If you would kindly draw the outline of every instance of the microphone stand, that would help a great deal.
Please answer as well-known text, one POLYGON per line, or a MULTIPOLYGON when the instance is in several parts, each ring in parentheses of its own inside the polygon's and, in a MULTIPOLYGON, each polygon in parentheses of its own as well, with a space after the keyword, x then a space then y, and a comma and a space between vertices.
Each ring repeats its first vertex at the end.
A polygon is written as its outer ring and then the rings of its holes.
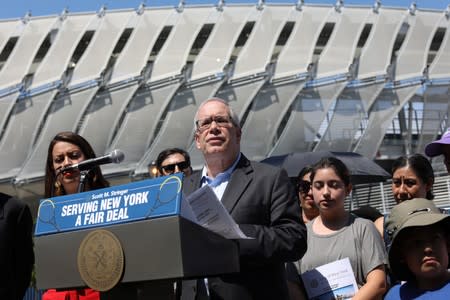
POLYGON ((86 170, 80 171, 80 180, 77 193, 85 192, 84 191, 85 185, 88 173, 89 173, 91 169, 86 170))

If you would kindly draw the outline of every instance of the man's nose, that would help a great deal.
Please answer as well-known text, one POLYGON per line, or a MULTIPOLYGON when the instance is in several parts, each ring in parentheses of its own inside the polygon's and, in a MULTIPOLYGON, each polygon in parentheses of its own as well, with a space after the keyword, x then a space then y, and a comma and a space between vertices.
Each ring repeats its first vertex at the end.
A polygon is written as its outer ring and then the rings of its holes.
POLYGON ((424 241, 423 245, 424 253, 430 254, 433 253, 433 243, 430 241, 424 241))
POLYGON ((210 125, 210 129, 211 131, 215 131, 218 130, 219 126, 215 120, 212 120, 210 125))

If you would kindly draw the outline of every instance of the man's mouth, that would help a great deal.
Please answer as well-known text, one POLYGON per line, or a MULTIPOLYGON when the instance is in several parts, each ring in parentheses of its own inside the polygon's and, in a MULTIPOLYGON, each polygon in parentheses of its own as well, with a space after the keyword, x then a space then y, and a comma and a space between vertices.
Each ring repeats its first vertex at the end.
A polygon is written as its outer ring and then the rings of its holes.
POLYGON ((207 143, 214 143, 212 144, 218 143, 222 143, 224 139, 220 137, 212 137, 214 138, 209 138, 207 141, 207 143))
POLYGON ((435 258, 433 257, 432 257, 428 257, 424 259, 423 258, 423 263, 435 263, 439 261, 435 258))

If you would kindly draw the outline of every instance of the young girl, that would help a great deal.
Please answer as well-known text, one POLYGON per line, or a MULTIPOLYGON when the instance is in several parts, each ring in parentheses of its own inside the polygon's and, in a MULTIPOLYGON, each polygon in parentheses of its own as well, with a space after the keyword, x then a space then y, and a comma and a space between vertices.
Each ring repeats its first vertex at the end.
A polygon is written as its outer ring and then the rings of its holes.
POLYGON ((392 209, 390 217, 386 223, 387 231, 392 237, 392 245, 389 251, 389 264, 395 277, 407 283, 395 285, 386 296, 385 300, 406 299, 448 299, 450 294, 450 274, 449 270, 450 238, 450 215, 442 214, 432 201, 421 198, 418 198, 403 202, 392 209))
POLYGON ((373 223, 369 220, 356 217, 345 210, 344 201, 351 191, 350 175, 346 166, 338 159, 330 157, 322 159, 314 165, 311 175, 312 188, 314 200, 319 209, 319 216, 307 224, 307 241, 308 249, 301 261, 300 269, 302 273, 340 259, 349 258, 359 289, 352 299, 381 299, 386 290, 385 272, 386 256, 383 243, 373 223))

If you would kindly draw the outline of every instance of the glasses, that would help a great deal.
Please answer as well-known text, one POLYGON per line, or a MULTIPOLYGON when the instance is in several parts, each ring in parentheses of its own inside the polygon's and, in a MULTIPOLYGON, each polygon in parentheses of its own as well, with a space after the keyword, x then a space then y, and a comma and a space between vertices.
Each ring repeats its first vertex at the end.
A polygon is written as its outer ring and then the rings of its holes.
POLYGON ((311 182, 303 180, 300 180, 297 186, 298 193, 299 192, 305 194, 306 194, 310 191, 311 187, 311 182))
POLYGON ((178 169, 181 171, 188 169, 190 166, 188 162, 184 161, 180 162, 164 166, 161 166, 161 168, 164 172, 169 173, 174 173, 176 166, 178 166, 178 169))
POLYGON ((232 122, 230 121, 232 121, 230 116, 224 116, 216 115, 218 116, 214 116, 197 120, 195 123, 198 131, 202 132, 209 129, 210 128, 213 121, 220 127, 225 127, 229 126, 232 122))

